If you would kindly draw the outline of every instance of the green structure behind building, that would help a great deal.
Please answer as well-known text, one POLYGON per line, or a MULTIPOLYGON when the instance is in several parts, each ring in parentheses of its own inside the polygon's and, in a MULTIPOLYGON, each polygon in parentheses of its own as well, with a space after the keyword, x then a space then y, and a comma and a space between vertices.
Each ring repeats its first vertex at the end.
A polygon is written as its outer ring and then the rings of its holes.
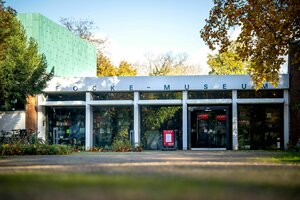
POLYGON ((42 15, 38 13, 28 13, 22 14, 23 13, 16 15, 22 24, 26 28, 27 37, 33 37, 37 41, 40 53, 43 53, 46 57, 48 65, 48 70, 49 72, 54 65, 55 71, 55 75, 65 77, 92 76, 96 76, 96 47, 72 33, 64 27, 54 22, 42 15))

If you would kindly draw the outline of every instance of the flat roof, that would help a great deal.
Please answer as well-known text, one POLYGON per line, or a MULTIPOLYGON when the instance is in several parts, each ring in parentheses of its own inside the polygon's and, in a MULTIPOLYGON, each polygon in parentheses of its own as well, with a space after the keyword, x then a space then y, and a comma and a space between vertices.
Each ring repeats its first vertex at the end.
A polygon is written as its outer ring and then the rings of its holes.
MULTIPOLYGON (((138 91, 173 91, 196 90, 231 90, 254 89, 254 85, 249 75, 202 75, 198 76, 143 76, 121 77, 66 77, 68 78, 60 77, 54 77, 48 84, 47 88, 44 89, 44 92, 86 92, 90 91, 92 92, 96 91, 103 92, 115 92, 138 91)), ((265 83, 262 89, 289 89, 289 78, 288 74, 282 74, 276 87, 269 83, 265 83)))

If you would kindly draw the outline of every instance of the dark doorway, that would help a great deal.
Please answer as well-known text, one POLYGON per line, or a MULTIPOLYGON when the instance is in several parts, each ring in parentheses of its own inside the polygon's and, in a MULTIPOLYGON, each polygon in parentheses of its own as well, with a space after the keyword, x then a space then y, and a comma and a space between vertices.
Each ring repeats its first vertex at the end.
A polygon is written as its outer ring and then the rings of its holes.
POLYGON ((202 149, 200 148, 209 149, 224 149, 228 148, 229 132, 229 117, 228 106, 210 106, 206 107, 190 107, 190 141, 191 149, 202 149))

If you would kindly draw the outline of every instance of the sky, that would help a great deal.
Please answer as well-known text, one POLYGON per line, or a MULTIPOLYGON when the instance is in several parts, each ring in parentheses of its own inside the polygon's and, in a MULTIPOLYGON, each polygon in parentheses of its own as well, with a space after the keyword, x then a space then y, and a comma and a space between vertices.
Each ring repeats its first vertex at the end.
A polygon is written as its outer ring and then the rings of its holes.
POLYGON ((6 0, 6 4, 12 7, 19 13, 28 13, 35 12, 40 13, 57 23, 59 23, 60 18, 89 19, 93 20, 98 28, 95 35, 107 38, 105 51, 116 66, 122 60, 127 60, 133 64, 140 65, 146 62, 146 55, 157 55, 171 51, 175 54, 180 53, 186 53, 188 56, 188 63, 192 65, 199 65, 202 69, 202 74, 207 74, 209 70, 206 62, 208 53, 212 53, 204 43, 200 36, 199 32, 205 24, 205 20, 209 15, 209 11, 213 6, 212 0, 6 0))

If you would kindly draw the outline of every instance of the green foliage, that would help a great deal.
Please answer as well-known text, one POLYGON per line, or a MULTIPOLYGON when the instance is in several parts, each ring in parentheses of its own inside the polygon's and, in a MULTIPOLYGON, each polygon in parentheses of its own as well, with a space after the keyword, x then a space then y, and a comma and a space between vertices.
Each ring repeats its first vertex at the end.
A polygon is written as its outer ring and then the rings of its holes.
POLYGON ((237 53, 240 59, 244 61, 251 61, 248 69, 251 76, 255 83, 257 88, 262 86, 265 81, 270 82, 276 86, 279 79, 278 73, 281 65, 285 62, 283 56, 287 55, 289 50, 290 43, 300 38, 300 5, 299 0, 242 0, 214 0, 214 6, 210 11, 210 15, 206 22, 206 24, 201 31, 201 36, 212 51, 219 46, 221 53, 226 51, 231 44, 229 31, 237 27, 241 27, 241 32, 236 41, 241 44, 237 49, 237 53))
POLYGON ((99 53, 98 57, 97 58, 97 76, 136 76, 137 72, 136 69, 133 68, 132 65, 125 61, 121 61, 119 65, 119 67, 115 67, 111 62, 109 58, 102 53, 99 53))
POLYGON ((127 152, 131 151, 131 145, 130 141, 128 137, 128 129, 124 128, 125 129, 121 129, 119 133, 114 139, 111 147, 112 151, 121 152, 127 152))
POLYGON ((49 75, 46 71, 47 65, 46 58, 38 53, 38 48, 36 42, 31 38, 27 41, 25 30, 16 18, 16 14, 14 10, 8 7, 5 7, 2 0, 0 2, 0 81, 0 88, 1 106, 5 109, 10 109, 12 101, 18 100, 22 102, 26 101, 26 97, 40 94, 42 90, 46 87, 47 82, 53 77, 53 69, 49 75))
POLYGON ((174 117, 177 111, 181 109, 181 107, 175 106, 171 106, 167 107, 151 107, 151 109, 148 109, 146 113, 147 113, 147 117, 142 118, 143 122, 141 123, 145 125, 145 129, 149 130, 156 129, 161 129, 163 124, 174 117))
POLYGON ((70 146, 62 145, 57 145, 37 144, 24 144, 18 143, 16 144, 2 144, 0 147, 0 155, 62 155, 69 154, 73 152, 73 150, 70 146))
POLYGON ((119 138, 115 138, 112 144, 112 150, 118 152, 127 152, 131 151, 131 145, 129 139, 119 138))
POLYGON ((221 75, 240 74, 247 74, 247 68, 249 64, 241 59, 239 57, 235 50, 235 46, 236 45, 232 44, 227 51, 213 55, 209 54, 207 64, 210 66, 211 70, 208 74, 215 75, 221 75))
POLYGON ((45 143, 44 140, 38 137, 38 133, 30 131, 28 133, 26 130, 20 129, 18 130, 14 130, 10 132, 2 131, 1 130, 0 137, 0 144, 34 144, 36 145, 45 143))

